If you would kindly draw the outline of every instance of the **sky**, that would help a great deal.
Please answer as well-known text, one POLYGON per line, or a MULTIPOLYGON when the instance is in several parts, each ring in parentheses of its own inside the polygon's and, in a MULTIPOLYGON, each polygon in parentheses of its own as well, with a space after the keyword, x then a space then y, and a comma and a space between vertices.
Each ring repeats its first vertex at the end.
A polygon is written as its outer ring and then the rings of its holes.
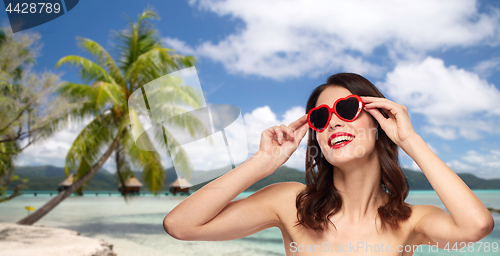
MULTIPOLYGON (((213 0, 161 1, 106 0, 102 1, 80 1, 76 7, 59 18, 19 33, 36 32, 40 34, 43 47, 34 70, 38 72, 49 70, 60 74, 65 81, 80 82, 79 74, 67 67, 54 68, 54 64, 65 55, 85 55, 76 45, 76 37, 89 38, 101 44, 113 54, 113 32, 125 29, 129 20, 135 21, 138 14, 150 5, 162 19, 153 22, 166 46, 186 55, 197 56, 196 69, 207 103, 235 105, 240 108, 245 128, 249 154, 256 153, 262 130, 275 125, 289 124, 304 114, 306 102, 313 88, 325 82, 330 75, 340 72, 354 72, 362 75, 375 84, 388 99, 407 106, 414 129, 440 158, 457 173, 468 172, 483 178, 500 178, 500 39, 500 3, 495 1, 456 0, 440 1, 396 1, 392 0, 312 1, 213 0)), ((57 133, 54 137, 25 150, 15 162, 19 165, 47 165, 64 166, 64 158, 72 142, 84 124, 79 124, 57 133)), ((304 170, 305 140, 285 165, 304 170)), ((419 170, 413 160, 401 151, 400 160, 403 167, 419 170)), ((8 24, 6 12, 2 12, 0 20, 8 24)), ((114 167, 109 161, 104 167, 112 171, 114 167)))

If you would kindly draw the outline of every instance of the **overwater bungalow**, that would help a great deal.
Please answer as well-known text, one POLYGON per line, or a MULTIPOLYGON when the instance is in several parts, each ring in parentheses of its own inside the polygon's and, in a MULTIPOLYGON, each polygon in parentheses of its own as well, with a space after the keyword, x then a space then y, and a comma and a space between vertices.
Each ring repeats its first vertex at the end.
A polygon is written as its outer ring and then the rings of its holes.
POLYGON ((175 195, 177 194, 175 193, 184 193, 189 195, 190 194, 189 189, 192 185, 184 178, 181 175, 176 181, 171 184, 169 189, 172 194, 175 195), (184 188, 181 188, 182 187, 184 188))
MULTIPOLYGON (((131 177, 125 181, 125 194, 140 194, 140 189, 143 185, 138 179, 134 177, 131 177)), ((120 183, 118 189, 121 193, 122 191, 121 184, 120 183)))
POLYGON ((74 178, 73 174, 70 174, 65 180, 58 185, 58 191, 61 192, 64 190, 65 190, 70 187, 73 183, 74 178))

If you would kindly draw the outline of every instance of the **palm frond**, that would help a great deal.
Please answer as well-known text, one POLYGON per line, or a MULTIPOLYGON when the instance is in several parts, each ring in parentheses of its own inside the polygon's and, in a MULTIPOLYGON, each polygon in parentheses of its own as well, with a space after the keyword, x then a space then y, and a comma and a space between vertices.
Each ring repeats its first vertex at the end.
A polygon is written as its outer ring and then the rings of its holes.
POLYGON ((196 61, 195 57, 193 56, 184 56, 182 55, 175 54, 171 55, 171 57, 174 61, 174 62, 178 63, 182 63, 182 66, 185 67, 191 67, 195 65, 196 61))
POLYGON ((137 22, 139 25, 143 24, 143 21, 147 19, 155 20, 159 20, 161 18, 148 6, 145 11, 138 16, 138 18, 137 22))
MULTIPOLYGON (((170 55, 174 50, 160 46, 156 46, 148 51, 141 54, 130 66, 125 75, 126 79, 134 78, 137 80, 136 84, 141 85, 145 84, 169 73, 176 71, 185 67, 189 67, 194 65, 194 58, 190 56, 184 57, 177 55, 170 55)), ((132 91, 138 88, 131 88, 132 91)))
POLYGON ((110 83, 116 84, 116 82, 110 74, 100 66, 94 62, 86 58, 80 56, 70 55, 71 56, 66 56, 62 58, 56 63, 55 67, 59 67, 65 64, 69 65, 74 66, 79 69, 79 72, 82 78, 85 82, 90 83, 94 81, 102 81, 110 83))
POLYGON ((96 91, 96 108, 100 108, 104 107, 106 103, 110 103, 117 107, 122 108, 126 107, 127 101, 126 103, 124 92, 118 85, 101 81, 97 81, 99 82, 94 83, 93 87, 96 91))
POLYGON ((57 91, 62 96, 67 98, 72 101, 82 101, 83 104, 87 104, 84 109, 89 112, 92 111, 93 114, 98 114, 98 112, 102 110, 105 105, 109 103, 119 107, 125 107, 126 103, 125 98, 124 91, 116 84, 101 81, 97 81, 91 86, 83 84, 79 84, 68 82, 61 84, 57 91))
POLYGON ((89 53, 93 55, 97 60, 98 64, 106 68, 109 72, 109 73, 118 84, 124 84, 124 79, 117 65, 113 59, 110 55, 101 45, 94 41, 90 39, 84 38, 78 38, 79 45, 89 53))
POLYGON ((140 55, 156 46, 160 42, 156 31, 148 20, 159 19, 159 16, 155 12, 148 8, 140 15, 139 15, 137 23, 130 23, 130 28, 122 32, 116 33, 116 38, 120 43, 117 47, 122 53, 120 59, 120 67, 123 71, 127 71, 140 55))
POLYGON ((161 113, 169 113, 169 115, 173 117, 168 119, 161 122, 168 128, 170 127, 188 131, 191 136, 197 135, 203 137, 205 137, 211 134, 210 127, 207 127, 208 123, 204 122, 198 118, 199 117, 191 112, 186 112, 186 110, 176 106, 168 105, 164 105, 162 109, 161 113))
MULTIPOLYGON (((137 84, 143 84, 147 81, 151 81, 164 75, 168 73, 164 71, 166 63, 162 63, 160 59, 161 52, 164 51, 164 48, 157 47, 149 50, 150 51, 145 52, 138 56, 134 62, 133 61, 124 76, 128 79, 134 78, 137 79, 137 84)), ((172 63, 170 60, 166 60, 172 63)), ((137 88, 132 88, 133 90, 137 88)))
MULTIPOLYGON (((124 148, 127 152, 127 156, 129 156, 131 161, 136 168, 141 169, 143 178, 143 181, 146 185, 153 193, 159 191, 163 188, 165 176, 165 172, 162 166, 159 154, 153 151, 148 151, 142 150, 137 147, 134 142, 133 137, 130 131, 128 131, 123 138, 122 141, 124 148)), ((149 140, 149 137, 144 139, 149 140)))
POLYGON ((99 157, 103 148, 113 141, 117 127, 113 119, 113 115, 109 112, 105 112, 98 116, 87 125, 80 133, 75 140, 67 153, 66 160, 65 169, 77 171, 76 178, 80 177, 87 172, 99 157))
POLYGON ((193 166, 186 151, 184 149, 178 142, 174 136, 166 129, 163 128, 162 130, 157 132, 155 136, 157 141, 159 141, 162 146, 166 151, 166 152, 172 159, 175 165, 176 170, 182 172, 189 181, 193 170, 193 166))
MULTIPOLYGON (((183 85, 182 79, 172 76, 163 76, 149 83, 145 86, 143 86, 146 93, 147 101, 152 112, 161 111, 161 108, 168 105, 172 105, 182 107, 186 107, 194 109, 199 109, 202 105, 204 100, 202 91, 194 87, 187 85, 183 85)), ((169 115, 165 111, 163 115, 169 115)))

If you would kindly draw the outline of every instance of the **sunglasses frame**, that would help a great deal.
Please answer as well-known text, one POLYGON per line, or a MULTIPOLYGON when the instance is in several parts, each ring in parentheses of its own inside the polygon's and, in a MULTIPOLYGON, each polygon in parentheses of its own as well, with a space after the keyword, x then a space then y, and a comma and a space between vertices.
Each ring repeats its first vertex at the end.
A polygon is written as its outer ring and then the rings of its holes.
POLYGON ((307 119, 309 126, 309 127, 318 132, 322 132, 327 128, 328 124, 330 121, 333 113, 340 119, 346 122, 352 122, 356 120, 364 106, 364 104, 361 98, 357 95, 349 95, 349 96, 342 98, 337 99, 333 105, 331 109, 327 104, 323 104, 319 106, 312 109, 308 112, 307 119), (355 116, 350 120, 342 117, 337 113, 336 108, 337 103, 344 100, 346 100, 349 98, 356 98, 358 101, 358 109, 355 116), (327 108, 329 112, 327 121, 325 127, 319 130, 313 126, 310 120, 311 113, 314 111, 323 107, 327 108))

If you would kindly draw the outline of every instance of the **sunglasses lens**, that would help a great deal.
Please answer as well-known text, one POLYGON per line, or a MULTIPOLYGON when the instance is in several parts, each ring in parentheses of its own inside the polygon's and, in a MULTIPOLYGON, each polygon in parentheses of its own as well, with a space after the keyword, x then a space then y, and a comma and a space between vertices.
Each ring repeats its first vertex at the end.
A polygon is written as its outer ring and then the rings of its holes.
POLYGON ((352 120, 356 115, 358 111, 359 106, 359 102, 356 98, 352 97, 353 98, 348 98, 344 100, 338 102, 336 106, 336 111, 339 116, 343 118, 348 120, 352 120))
POLYGON ((313 127, 317 129, 318 130, 322 130, 327 124, 329 116, 329 111, 326 107, 322 107, 320 108, 315 110, 310 113, 310 121, 313 127))

